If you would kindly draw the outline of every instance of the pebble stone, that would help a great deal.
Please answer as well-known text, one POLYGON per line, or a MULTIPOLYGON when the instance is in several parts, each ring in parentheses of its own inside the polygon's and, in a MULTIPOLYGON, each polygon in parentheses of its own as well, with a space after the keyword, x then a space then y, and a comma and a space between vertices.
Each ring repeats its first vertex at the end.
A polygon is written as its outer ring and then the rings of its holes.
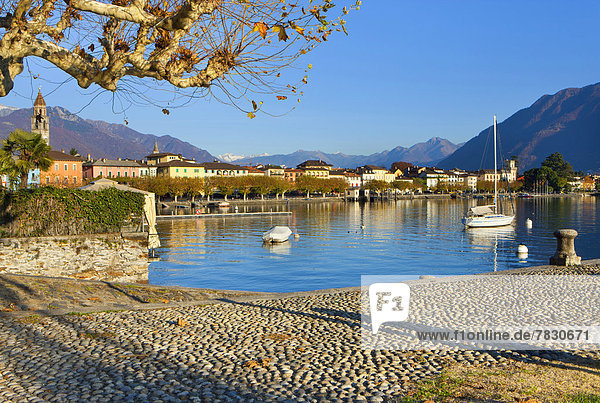
MULTIPOLYGON (((226 302, 217 304, 141 311, 130 311, 44 317, 37 321, 27 321, 17 318, 1 318, 0 323, 0 401, 94 401, 103 402, 126 401, 280 401, 384 401, 402 396, 410 382, 434 376, 451 363, 469 363, 473 365, 500 365, 508 360, 530 360, 532 352, 443 350, 429 351, 376 351, 361 348, 360 291, 343 291, 323 294, 244 302, 226 302), (178 326, 178 319, 183 319, 186 326, 178 326)), ((536 357, 544 359, 556 359, 554 352, 540 352, 536 357)))

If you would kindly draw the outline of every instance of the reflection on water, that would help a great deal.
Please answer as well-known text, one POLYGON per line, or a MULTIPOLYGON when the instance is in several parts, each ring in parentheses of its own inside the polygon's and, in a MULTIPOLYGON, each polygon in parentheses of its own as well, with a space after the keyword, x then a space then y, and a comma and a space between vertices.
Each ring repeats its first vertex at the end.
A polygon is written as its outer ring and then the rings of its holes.
POLYGON ((490 229, 464 229, 460 220, 474 200, 400 200, 395 202, 366 204, 341 202, 246 206, 244 211, 293 211, 289 216, 222 217, 159 221, 158 229, 163 247, 159 250, 161 261, 150 264, 150 283, 156 284, 264 291, 289 291, 360 285, 360 274, 435 275, 466 274, 545 264, 556 248, 556 242, 552 234, 557 228, 575 228, 579 233, 576 243, 577 253, 585 259, 600 257, 597 247, 600 236, 600 226, 595 218, 598 213, 597 197, 553 199, 547 198, 521 199, 516 201, 515 226, 490 229), (301 237, 280 245, 262 246, 261 234, 274 225, 286 225, 301 237), (530 254, 524 259, 516 255, 519 242, 527 245, 530 254), (533 219, 533 227, 528 229, 524 223, 527 218, 533 219))

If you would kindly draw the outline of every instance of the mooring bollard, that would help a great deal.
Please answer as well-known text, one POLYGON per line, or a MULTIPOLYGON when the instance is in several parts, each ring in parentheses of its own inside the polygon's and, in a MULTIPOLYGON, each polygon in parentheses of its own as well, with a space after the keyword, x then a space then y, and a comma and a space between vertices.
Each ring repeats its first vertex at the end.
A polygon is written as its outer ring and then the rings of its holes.
POLYGON ((554 232, 554 235, 557 239, 557 249, 553 257, 550 258, 550 265, 565 266, 577 265, 581 263, 581 257, 577 256, 574 245, 574 240, 578 234, 576 230, 570 229, 561 229, 554 232))

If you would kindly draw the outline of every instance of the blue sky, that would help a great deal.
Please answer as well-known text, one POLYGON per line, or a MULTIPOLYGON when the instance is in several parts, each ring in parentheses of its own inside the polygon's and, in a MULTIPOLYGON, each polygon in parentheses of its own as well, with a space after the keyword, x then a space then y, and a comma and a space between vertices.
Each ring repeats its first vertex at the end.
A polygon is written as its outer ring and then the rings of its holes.
MULTIPOLYGON (((45 97, 48 105, 60 105, 76 113, 93 101, 79 113, 82 117, 120 123, 127 119, 130 127, 141 132, 160 135, 169 134, 205 149, 215 155, 228 152, 236 154, 287 153, 298 149, 367 154, 399 146, 407 146, 437 136, 456 142, 466 141, 490 125, 494 113, 501 121, 532 103, 542 95, 554 93, 564 88, 586 86, 600 81, 600 53, 598 47, 600 36, 600 2, 586 1, 481 0, 439 1, 364 0, 360 10, 348 16, 349 37, 339 34, 300 61, 300 70, 292 72, 300 78, 307 63, 313 65, 302 102, 294 110, 282 117, 272 117, 262 114, 252 120, 233 107, 200 99, 184 108, 174 109, 168 117, 155 107, 132 106, 123 114, 113 113, 111 93, 93 99, 91 90, 82 90, 70 82, 45 97)), ((40 80, 31 80, 24 72, 17 80, 15 90, 0 102, 6 105, 29 107, 35 97, 40 80)), ((66 76, 39 63, 30 63, 31 71, 55 82, 65 80, 66 76)), ((41 82, 44 93, 55 89, 56 85, 41 82)), ((277 103, 268 97, 257 95, 256 100, 265 99, 267 106, 277 103)))

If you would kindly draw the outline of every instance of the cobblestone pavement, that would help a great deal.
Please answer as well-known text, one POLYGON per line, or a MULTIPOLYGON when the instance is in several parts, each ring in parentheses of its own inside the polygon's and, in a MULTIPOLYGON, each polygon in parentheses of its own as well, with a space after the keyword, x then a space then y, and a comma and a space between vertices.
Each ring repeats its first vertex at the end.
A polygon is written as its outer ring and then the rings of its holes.
POLYGON ((432 352, 369 351, 360 349, 359 291, 345 292, 246 302, 225 302, 211 305, 141 311, 108 312, 85 315, 8 318, 0 318, 0 401, 177 401, 181 400, 216 401, 332 401, 353 400, 382 401, 385 397, 401 396, 407 383, 439 373, 448 363, 457 362, 469 365, 503 365, 512 359, 541 360, 556 358, 559 352, 545 352, 532 358, 531 354, 466 351, 432 352))

